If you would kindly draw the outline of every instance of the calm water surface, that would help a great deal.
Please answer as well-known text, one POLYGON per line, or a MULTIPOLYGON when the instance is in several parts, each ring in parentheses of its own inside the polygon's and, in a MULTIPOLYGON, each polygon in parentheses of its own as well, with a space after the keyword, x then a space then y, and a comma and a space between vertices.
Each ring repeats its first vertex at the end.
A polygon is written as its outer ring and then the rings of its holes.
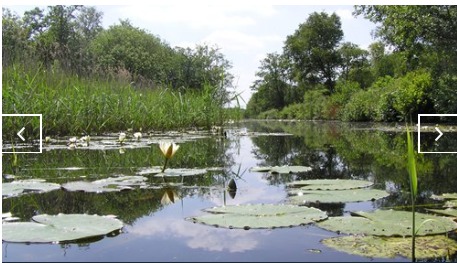
MULTIPOLYGON (((356 256, 336 251, 321 244, 322 239, 337 236, 334 232, 327 231, 312 225, 290 228, 251 230, 227 229, 193 223, 184 218, 205 214, 202 209, 216 206, 261 203, 278 204, 287 202, 285 183, 300 179, 351 178, 368 179, 375 183, 373 188, 388 190, 392 195, 379 201, 326 205, 321 203, 318 207, 333 216, 345 215, 352 211, 369 211, 383 207, 398 207, 409 204, 409 183, 405 165, 405 134, 392 127, 385 129, 375 129, 370 125, 304 122, 298 123, 264 122, 248 122, 226 127, 227 139, 220 136, 202 136, 180 143, 181 147, 170 163, 170 168, 203 168, 214 167, 207 174, 180 178, 157 178, 147 174, 148 184, 158 186, 153 189, 138 189, 120 192, 100 193, 67 192, 62 190, 39 194, 29 194, 3 199, 2 212, 9 212, 25 221, 37 214, 82 213, 105 215, 114 214, 126 224, 121 232, 102 237, 64 244, 23 244, 2 242, 2 261, 11 261, 256 261, 411 261, 406 258, 381 259, 356 256), (276 175, 248 171, 255 166, 269 166, 274 165, 303 165, 313 167, 312 171, 300 174, 276 175), (236 196, 232 199, 223 188, 231 178, 235 178, 238 188, 236 196), (174 190, 176 198, 174 203, 163 203, 165 188, 174 190)), ((20 169, 14 172, 17 178, 44 178, 49 181, 60 183, 78 180, 94 180, 116 175, 137 175, 143 168, 162 164, 161 154, 153 136, 144 136, 140 142, 128 142, 121 151, 115 146, 108 150, 80 148, 71 151, 64 147, 66 138, 47 146, 41 155, 19 155, 20 169), (70 167, 79 169, 60 169, 70 167)), ((456 192, 457 184, 455 177, 456 157, 451 155, 435 154, 423 156, 418 165, 420 194, 419 203, 432 205, 439 202, 429 199, 432 193, 456 192)), ((9 156, 3 155, 3 174, 12 174, 9 156)), ((116 139, 107 137, 99 140, 116 139)))

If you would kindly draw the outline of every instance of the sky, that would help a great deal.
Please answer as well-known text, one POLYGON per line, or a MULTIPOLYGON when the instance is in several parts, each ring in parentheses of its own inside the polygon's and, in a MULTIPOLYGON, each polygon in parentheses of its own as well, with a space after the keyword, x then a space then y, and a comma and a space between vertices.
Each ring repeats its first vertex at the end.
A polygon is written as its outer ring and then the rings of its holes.
MULTIPOLYGON (((375 40, 371 35, 376 25, 362 17, 355 17, 351 14, 355 7, 349 2, 340 2, 347 5, 334 5, 327 1, 314 2, 324 5, 311 5, 307 2, 301 1, 285 1, 180 1, 149 1, 147 5, 134 1, 90 1, 86 2, 62 1, 56 1, 40 2, 40 8, 44 8, 48 5, 61 4, 82 4, 90 6, 95 6, 97 10, 103 12, 103 27, 107 29, 110 25, 119 24, 119 19, 129 19, 133 25, 159 37, 173 47, 194 47, 198 44, 206 44, 218 48, 232 64, 231 72, 235 78, 234 83, 236 91, 243 99, 239 101, 244 108, 252 94, 250 87, 256 78, 255 74, 258 69, 261 60, 269 53, 281 53, 287 36, 293 34, 300 24, 305 22, 312 12, 326 12, 330 14, 334 12, 340 16, 344 35, 343 42, 352 42, 365 49, 375 40)), ((34 1, 4 1, 1 7, 6 7, 20 15, 25 11, 37 6, 34 1)))

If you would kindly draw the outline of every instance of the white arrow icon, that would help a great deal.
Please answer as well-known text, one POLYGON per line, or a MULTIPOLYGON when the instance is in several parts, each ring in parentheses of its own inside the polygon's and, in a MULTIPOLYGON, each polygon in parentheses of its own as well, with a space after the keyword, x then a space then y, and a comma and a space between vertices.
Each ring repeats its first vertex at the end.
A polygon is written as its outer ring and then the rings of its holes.
POLYGON ((438 127, 435 127, 436 131, 440 134, 438 135, 440 136, 436 137, 435 141, 438 141, 439 139, 443 134, 438 127))
POLYGON ((24 127, 16 134, 22 139, 20 140, 25 141, 25 139, 21 134, 25 129, 25 127, 24 127))

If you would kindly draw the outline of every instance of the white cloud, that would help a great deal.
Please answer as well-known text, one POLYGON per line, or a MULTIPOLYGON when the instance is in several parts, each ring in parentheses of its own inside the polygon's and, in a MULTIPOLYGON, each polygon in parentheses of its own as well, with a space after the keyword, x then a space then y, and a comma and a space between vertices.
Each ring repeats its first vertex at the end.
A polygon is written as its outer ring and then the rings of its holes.
POLYGON ((225 50, 237 51, 244 52, 248 52, 265 48, 269 41, 270 42, 282 41, 282 39, 278 36, 271 35, 267 36, 256 36, 251 34, 247 34, 236 30, 218 30, 212 32, 203 39, 202 38, 202 42, 217 44, 217 45, 225 50))
POLYGON ((339 9, 334 12, 343 20, 351 20, 356 18, 352 15, 352 9, 339 9))
POLYGON ((256 24, 255 16, 269 16, 275 13, 273 7, 269 6, 249 6, 223 5, 212 5, 208 4, 204 5, 198 5, 190 3, 186 4, 184 3, 177 5, 151 5, 136 5, 120 7, 124 16, 134 18, 149 23, 175 23, 185 27, 188 26, 195 29, 203 29, 207 28, 211 29, 220 28, 236 28, 254 25, 256 24))
POLYGON ((236 230, 226 231, 226 229, 216 229, 214 228, 208 229, 208 226, 199 225, 195 225, 191 222, 180 219, 166 218, 153 218, 137 223, 134 228, 128 230, 128 233, 133 236, 143 237, 156 236, 163 236, 164 233, 170 234, 184 240, 188 247, 195 249, 196 248, 212 251, 219 251, 240 252, 252 250, 258 246, 259 242, 252 231, 236 230))

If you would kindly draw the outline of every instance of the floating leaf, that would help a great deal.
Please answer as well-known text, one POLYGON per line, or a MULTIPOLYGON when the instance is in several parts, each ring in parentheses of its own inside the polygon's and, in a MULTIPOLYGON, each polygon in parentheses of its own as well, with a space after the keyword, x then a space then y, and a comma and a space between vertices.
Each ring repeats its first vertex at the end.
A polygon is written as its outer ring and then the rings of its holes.
MULTIPOLYGON (((343 236, 341 237, 330 238, 320 241, 325 245, 334 249, 348 253, 365 257, 388 258, 393 258, 397 256, 407 257, 411 258, 411 238, 395 237, 357 236, 343 236)), ((435 236, 416 237, 415 242, 416 251, 415 256, 417 259, 438 258, 446 257, 453 254, 457 251, 457 242, 454 240, 441 235, 435 236)))
POLYGON ((49 183, 42 179, 32 179, 28 180, 21 180, 9 182, 2 183, 2 196, 6 196, 8 197, 15 196, 23 194, 27 192, 47 192, 60 189, 60 185, 53 183, 49 183))
POLYGON ((100 193, 103 192, 109 192, 120 191, 126 189, 131 189, 132 186, 142 186, 146 184, 143 182, 147 180, 147 178, 142 176, 122 176, 120 177, 112 177, 91 182, 79 181, 66 183, 62 185, 62 189, 63 188, 68 191, 79 191, 100 193))
POLYGON ((327 217, 326 213, 316 208, 300 206, 286 205, 260 204, 255 204, 251 205, 246 205, 230 206, 216 207, 203 210, 211 214, 188 218, 194 222, 201 223, 218 227, 235 228, 249 229, 254 228, 266 228, 289 227, 303 225, 326 219, 327 217))
POLYGON ((457 210, 455 209, 447 209, 443 210, 435 209, 427 209, 425 210, 433 212, 435 213, 444 215, 448 216, 457 217, 457 210))
POLYGON ((249 170, 252 172, 267 172, 281 174, 297 173, 309 171, 313 169, 311 167, 301 166, 268 166, 266 167, 253 167, 249 170))
POLYGON ((302 205, 308 203, 320 202, 321 203, 343 203, 352 202, 373 201, 378 199, 383 198, 389 195, 389 193, 383 190, 371 189, 351 189, 347 190, 337 190, 333 191, 323 190, 314 190, 296 191, 291 193, 298 194, 289 197, 289 201, 291 204, 302 205))
POLYGON ((190 176, 206 174, 208 170, 204 169, 193 169, 181 168, 179 169, 169 168, 165 170, 164 173, 158 172, 160 173, 155 174, 155 176, 164 177, 171 177, 186 176, 190 176))
POLYGON ((453 207, 457 207, 457 200, 448 200, 450 201, 446 201, 446 204, 445 202, 444 207, 453 208, 453 207))
POLYGON ((364 188, 373 185, 373 182, 368 181, 364 180, 359 180, 337 179, 318 179, 314 180, 304 180, 292 182, 287 184, 288 187, 299 187, 299 190, 343 190, 360 188, 364 188))
POLYGON ((104 216, 80 214, 60 214, 56 215, 37 215, 32 218, 33 222, 2 223, 2 237, 3 241, 12 242, 35 242, 39 243, 58 242, 69 241, 108 234, 123 227, 123 223, 119 220, 108 216, 104 216))
POLYGON ((431 198, 439 200, 440 200, 457 199, 457 193, 444 193, 440 195, 432 195, 431 198))
MULTIPOLYGON (((412 216, 410 212, 405 211, 383 210, 377 210, 373 212, 360 212, 352 213, 356 216, 346 217, 331 217, 324 221, 317 224, 320 227, 332 231, 349 234, 360 234, 382 236, 411 236, 412 216)), ((445 233, 452 230, 457 229, 457 224, 450 218, 436 216, 416 212, 416 221, 417 231, 416 235, 419 236, 445 233)))

